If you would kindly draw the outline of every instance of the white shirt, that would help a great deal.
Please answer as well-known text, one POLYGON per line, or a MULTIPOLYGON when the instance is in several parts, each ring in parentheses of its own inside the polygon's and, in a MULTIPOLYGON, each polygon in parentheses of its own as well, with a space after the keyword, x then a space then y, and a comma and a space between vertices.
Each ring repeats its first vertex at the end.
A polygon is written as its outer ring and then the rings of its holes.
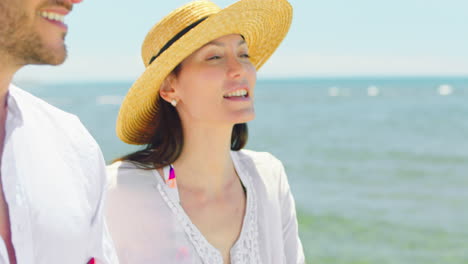
MULTIPOLYGON (((98 263, 113 264, 117 262, 112 242, 108 234, 103 215, 102 207, 106 182, 104 161, 98 145, 76 117, 60 110, 10 84, 9 90, 5 140, 1 166, 1 173, 5 198, 8 205, 11 225, 12 242, 15 248, 17 263, 22 264, 84 264, 94 257, 98 263)), ((0 264, 8 264, 9 260, 4 242, 0 237, 0 264)))
MULTIPOLYGON (((223 263, 220 252, 209 243, 191 221, 180 205, 177 192, 170 188, 156 170, 143 170, 128 162, 117 162, 107 168, 110 179, 106 213, 110 232, 113 237, 121 264, 180 263, 223 263)), ((281 162, 268 153, 261 153, 243 150, 231 153, 235 168, 246 190, 247 205, 240 236, 230 252, 232 264, 274 264, 278 263, 293 264, 305 262, 302 246, 298 234, 295 205, 284 169, 281 162)))

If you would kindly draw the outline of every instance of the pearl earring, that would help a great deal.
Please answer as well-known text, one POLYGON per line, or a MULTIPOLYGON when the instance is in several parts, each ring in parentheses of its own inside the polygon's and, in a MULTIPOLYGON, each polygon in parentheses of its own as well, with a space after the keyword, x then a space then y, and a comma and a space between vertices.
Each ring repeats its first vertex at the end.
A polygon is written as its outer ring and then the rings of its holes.
POLYGON ((174 98, 171 102, 172 106, 175 107, 177 106, 177 102, 174 98))

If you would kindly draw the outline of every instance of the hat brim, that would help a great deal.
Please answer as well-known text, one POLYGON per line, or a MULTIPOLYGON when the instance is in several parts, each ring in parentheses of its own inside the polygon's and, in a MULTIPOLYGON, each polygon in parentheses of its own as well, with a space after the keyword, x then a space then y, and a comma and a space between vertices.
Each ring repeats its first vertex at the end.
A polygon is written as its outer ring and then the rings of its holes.
POLYGON ((117 136, 126 143, 139 145, 149 143, 155 131, 153 121, 158 112, 157 100, 160 86, 164 80, 177 65, 208 42, 229 34, 239 34, 244 37, 248 45, 251 62, 258 70, 269 58, 285 37, 290 27, 292 16, 292 8, 286 0, 242 0, 210 16, 175 42, 154 61, 133 84, 122 103, 117 120, 117 136))

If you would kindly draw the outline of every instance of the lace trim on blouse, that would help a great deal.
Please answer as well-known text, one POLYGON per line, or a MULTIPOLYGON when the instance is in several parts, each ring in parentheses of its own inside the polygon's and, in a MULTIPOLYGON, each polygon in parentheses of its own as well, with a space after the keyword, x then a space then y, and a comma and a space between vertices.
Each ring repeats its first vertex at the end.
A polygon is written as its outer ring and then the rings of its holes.
MULTIPOLYGON (((242 164, 238 163, 237 157, 232 156, 234 165, 244 187, 245 185, 247 196, 246 212, 244 218, 241 232, 239 238, 231 249, 230 254, 232 264, 257 264, 261 263, 259 252, 258 237, 257 205, 256 194, 252 181, 246 170, 242 169, 242 164)), ((183 228, 187 236, 195 248, 203 263, 208 264, 216 264, 223 263, 223 259, 220 252, 215 247, 211 245, 192 222, 181 206, 177 189, 168 185, 170 178, 169 173, 170 167, 163 168, 166 184, 161 178, 157 171, 153 169, 153 173, 159 181, 158 188, 159 192, 170 209, 174 214, 183 228)))

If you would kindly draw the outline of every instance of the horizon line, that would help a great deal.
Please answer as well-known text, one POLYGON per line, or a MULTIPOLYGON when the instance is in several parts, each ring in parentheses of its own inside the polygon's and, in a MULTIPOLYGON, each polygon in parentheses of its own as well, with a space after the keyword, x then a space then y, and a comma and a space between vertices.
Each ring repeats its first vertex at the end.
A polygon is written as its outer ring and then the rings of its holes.
MULTIPOLYGON (((451 75, 443 74, 445 75, 425 75, 421 74, 417 75, 391 74, 384 74, 374 75, 370 74, 368 75, 365 74, 361 75, 320 75, 298 76, 293 76, 289 77, 283 76, 276 77, 268 76, 261 76, 257 78, 257 81, 274 81, 297 80, 330 80, 334 79, 349 80, 374 80, 378 79, 382 80, 389 79, 446 79, 450 78, 455 79, 468 79, 468 74, 464 75, 455 74, 451 75)), ((23 79, 15 80, 14 78, 13 83, 17 82, 20 83, 32 83, 55 84, 85 83, 123 83, 127 82, 130 83, 135 81, 137 79, 118 79, 110 80, 112 79, 76 80, 54 80, 46 81, 48 80, 30 79, 23 79)))

